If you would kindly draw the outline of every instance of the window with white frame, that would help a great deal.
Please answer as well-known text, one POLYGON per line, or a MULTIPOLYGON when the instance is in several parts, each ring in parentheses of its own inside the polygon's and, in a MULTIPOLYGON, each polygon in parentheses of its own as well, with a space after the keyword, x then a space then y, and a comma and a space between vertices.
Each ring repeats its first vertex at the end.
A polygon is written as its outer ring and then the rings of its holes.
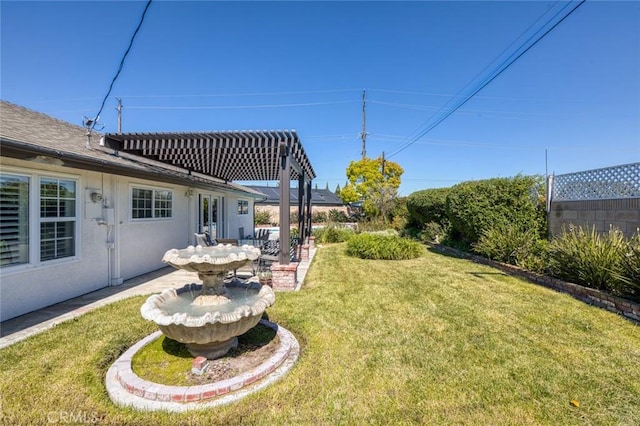
POLYGON ((172 218, 172 198, 173 194, 171 190, 151 189, 147 188, 133 187, 131 194, 131 214, 132 219, 143 219, 168 218, 172 218))
POLYGON ((43 176, 2 173, 0 177, 0 267, 4 267, 35 262, 42 262, 76 256, 77 189, 77 181, 73 179, 43 176), (29 224, 31 201, 39 208, 39 213, 35 213, 35 223, 29 224), (33 244, 37 246, 39 242, 39 250, 30 250, 33 244), (30 229, 39 229, 39 233, 29 233, 30 229), (30 253, 39 258, 30 260, 30 253), (32 182, 36 182, 35 191, 32 182))
POLYGON ((248 209, 249 204, 247 200, 238 200, 238 215, 247 215, 249 212, 249 207, 248 209))
POLYGON ((76 184, 75 180, 43 177, 40 180, 40 260, 43 261, 75 256, 76 200, 76 184))
POLYGON ((0 179, 0 267, 28 263, 29 259, 29 191, 30 177, 17 175, 1 174, 0 179))

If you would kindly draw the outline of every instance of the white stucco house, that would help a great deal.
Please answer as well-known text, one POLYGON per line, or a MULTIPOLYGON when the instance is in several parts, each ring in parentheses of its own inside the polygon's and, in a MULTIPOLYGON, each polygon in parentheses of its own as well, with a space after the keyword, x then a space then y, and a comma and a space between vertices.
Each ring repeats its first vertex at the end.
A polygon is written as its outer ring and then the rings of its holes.
MULTIPOLYGON (((121 284, 124 280, 164 267, 161 259, 166 250, 194 244, 194 232, 209 231, 214 238, 242 238, 253 230, 253 205, 263 194, 233 182, 247 177, 241 170, 253 168, 240 167, 242 155, 237 155, 241 143, 229 143, 229 137, 235 135, 238 141, 246 141, 253 137, 255 143, 272 138, 271 149, 278 151, 278 143, 292 146, 299 143, 296 133, 286 133, 290 138, 279 138, 268 132, 214 132, 199 134, 163 134, 103 135, 93 132, 89 138, 87 129, 0 100, 0 322, 107 286, 121 284), (190 146, 192 140, 198 140, 198 147, 190 146)), ((309 163, 300 176, 315 177, 309 163)), ((300 162, 307 165, 304 151, 298 150, 300 162)), ((257 173, 255 179, 269 178, 257 173)), ((271 165, 265 156, 264 168, 271 165)), ((278 155, 274 155, 277 170, 278 155)), ((296 173, 287 170, 289 176, 296 173)))

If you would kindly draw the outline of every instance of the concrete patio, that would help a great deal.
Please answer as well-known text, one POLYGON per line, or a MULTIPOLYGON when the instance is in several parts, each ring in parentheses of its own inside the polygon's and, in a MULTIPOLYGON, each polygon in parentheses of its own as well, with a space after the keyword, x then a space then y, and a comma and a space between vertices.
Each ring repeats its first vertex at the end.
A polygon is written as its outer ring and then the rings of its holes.
MULTIPOLYGON (((0 349, 11 345, 53 327, 65 321, 72 319, 99 307, 134 296, 159 293, 168 288, 180 287, 188 283, 201 282, 194 273, 178 270, 171 267, 167 267, 127 280, 122 285, 108 287, 8 320, 0 323, 0 349)), ((317 249, 313 248, 309 252, 309 259, 301 261, 298 266, 295 291, 300 289, 317 249)), ((249 278, 252 274, 252 270, 249 266, 237 271, 239 278, 249 278)))

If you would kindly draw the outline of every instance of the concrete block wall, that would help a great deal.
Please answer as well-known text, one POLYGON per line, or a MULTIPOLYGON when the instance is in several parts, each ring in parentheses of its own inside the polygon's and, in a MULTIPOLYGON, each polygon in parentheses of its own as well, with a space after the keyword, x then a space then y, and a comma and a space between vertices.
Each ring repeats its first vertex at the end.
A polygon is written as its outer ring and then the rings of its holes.
MULTIPOLYGON (((267 205, 256 204, 255 211, 257 212, 268 211, 270 218, 270 223, 274 225, 274 226, 279 224, 279 206, 267 205)), ((323 212, 328 214, 332 210, 336 210, 341 211, 348 216, 350 212, 347 206, 322 206, 312 205, 312 213, 323 212)), ((297 215, 298 210, 298 206, 296 205, 290 208, 291 215, 297 215)), ((298 221, 292 221, 292 225, 296 226, 298 221)))
POLYGON ((567 227, 571 224, 588 229, 595 227, 598 232, 608 232, 611 225, 615 226, 629 239, 640 227, 640 198, 626 198, 624 199, 591 200, 551 202, 550 211, 548 216, 549 228, 551 235, 557 235, 562 232, 563 226, 567 227))

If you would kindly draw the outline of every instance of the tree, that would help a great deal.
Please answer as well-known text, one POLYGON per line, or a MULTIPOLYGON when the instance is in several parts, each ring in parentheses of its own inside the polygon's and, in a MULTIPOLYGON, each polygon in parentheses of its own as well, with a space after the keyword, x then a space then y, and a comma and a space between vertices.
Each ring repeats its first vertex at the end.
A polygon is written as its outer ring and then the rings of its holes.
POLYGON ((362 202, 365 213, 371 216, 382 215, 386 221, 386 214, 397 194, 401 181, 400 177, 404 171, 400 165, 394 162, 385 160, 383 165, 383 157, 378 157, 377 159, 365 158, 358 161, 351 161, 346 171, 348 180, 344 188, 340 192, 340 196, 344 203, 362 202))

